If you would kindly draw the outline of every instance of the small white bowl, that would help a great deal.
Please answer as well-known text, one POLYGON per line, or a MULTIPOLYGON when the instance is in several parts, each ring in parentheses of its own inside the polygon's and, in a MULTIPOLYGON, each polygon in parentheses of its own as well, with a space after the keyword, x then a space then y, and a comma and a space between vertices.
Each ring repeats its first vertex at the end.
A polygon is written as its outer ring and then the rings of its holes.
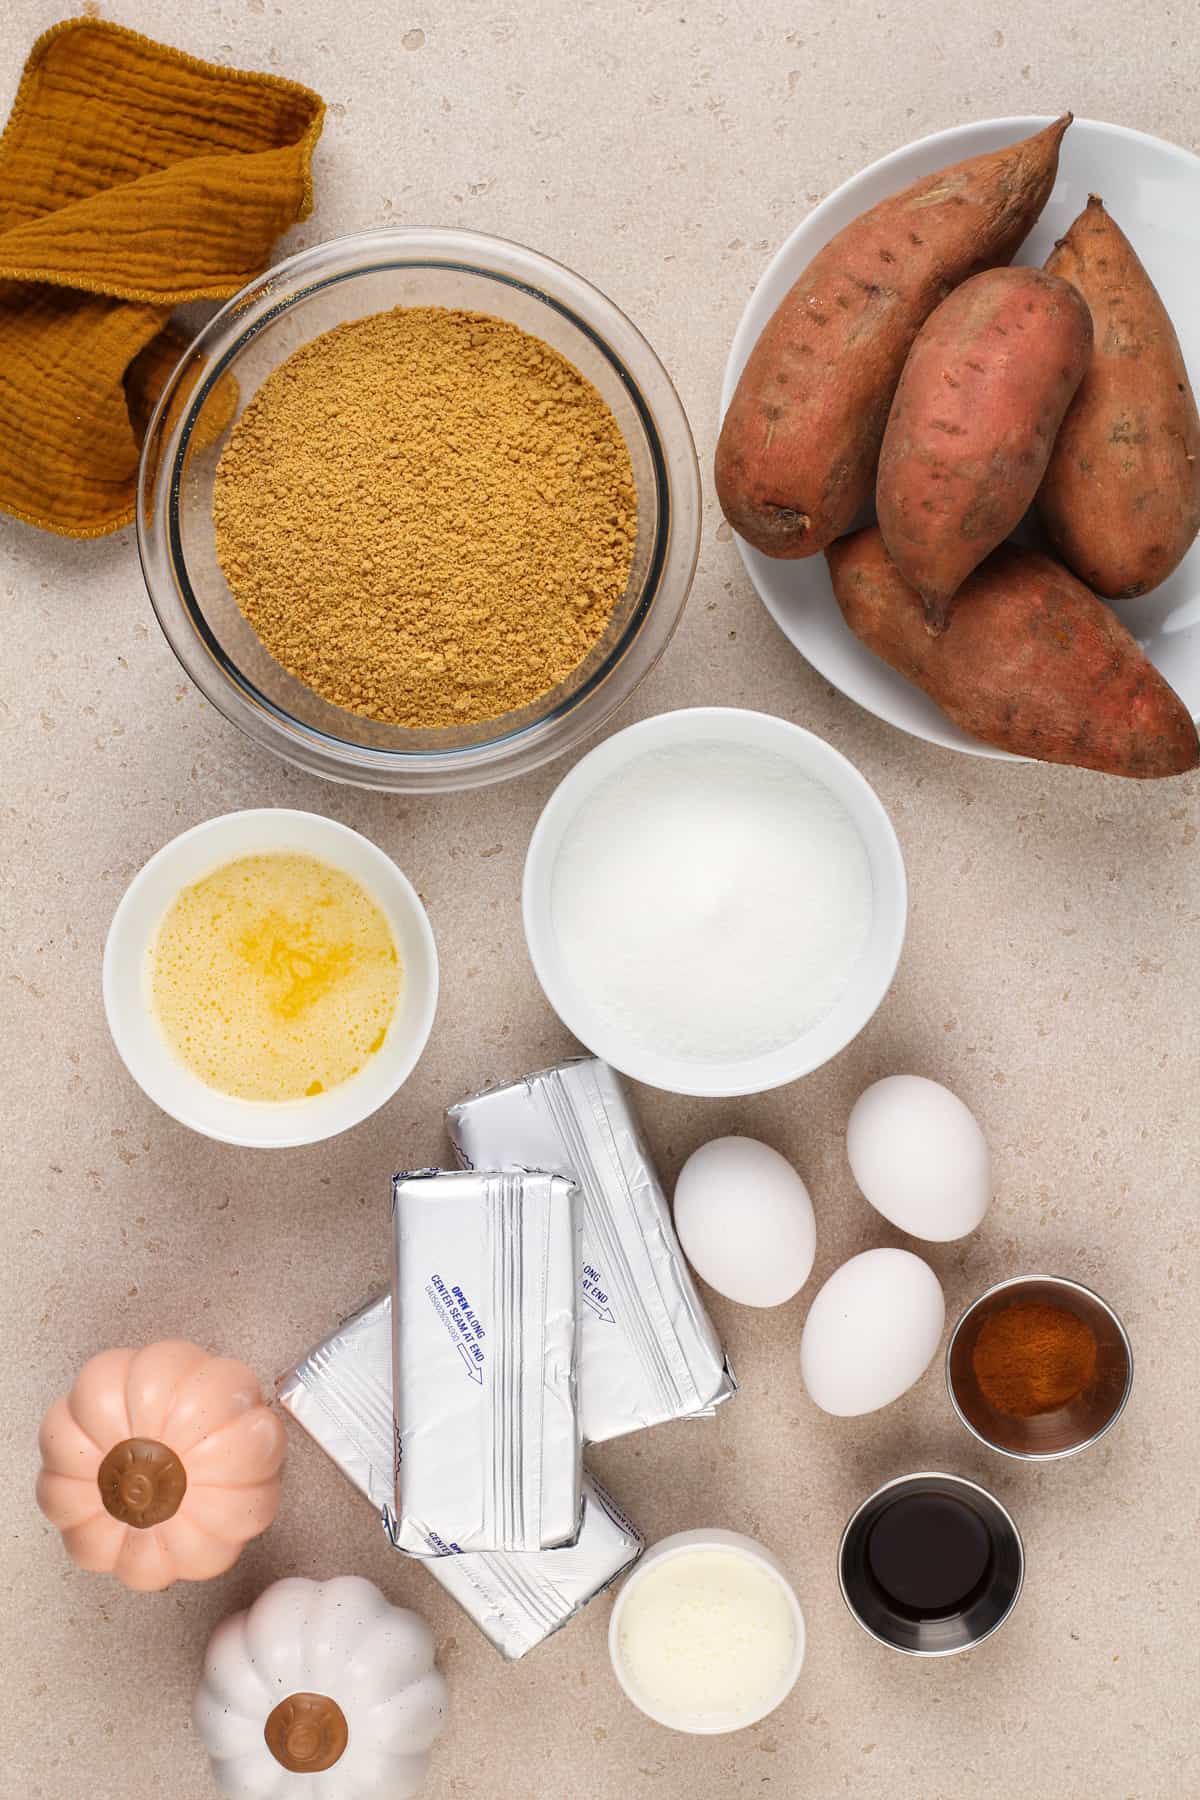
POLYGON ((687 1530, 664 1538, 646 1551, 620 1590, 610 1618, 608 1644, 614 1675, 627 1697, 643 1714, 668 1728, 693 1735, 717 1735, 748 1728, 773 1712, 789 1696, 802 1670, 806 1645, 805 1621, 801 1606, 781 1563, 764 1545, 743 1534, 718 1528, 687 1530), (793 1621, 795 1637, 792 1659, 778 1687, 755 1711, 733 1717, 714 1716, 702 1719, 693 1714, 675 1713, 655 1707, 637 1688, 625 1667, 620 1642, 621 1620, 630 1595, 640 1585, 650 1571, 667 1558, 698 1550, 725 1550, 741 1555, 771 1575, 785 1596, 793 1621))
POLYGON ((438 960, 432 930, 417 892, 389 857, 366 837, 331 819, 298 810, 267 808, 237 812, 211 819, 179 835, 156 853, 133 880, 119 904, 108 933, 103 960, 103 996, 111 1035, 126 1068, 150 1099, 176 1120, 217 1141, 254 1148, 293 1147, 323 1141, 361 1122, 394 1095, 412 1071, 428 1040, 438 1001, 438 960), (358 1075, 316 1097, 277 1103, 242 1100, 210 1088, 174 1057, 154 1017, 148 991, 149 950, 160 922, 181 890, 234 858, 274 850, 308 853, 331 863, 361 882, 384 912, 395 935, 405 973, 400 1005, 380 1049, 358 1075))
POLYGON ((755 1094, 784 1085, 824 1065, 862 1032, 887 993, 900 956, 907 919, 907 881, 900 847, 891 819, 868 782, 844 756, 814 734, 782 718, 747 710, 714 707, 685 709, 652 717, 618 732, 584 757, 551 794, 532 835, 525 864, 523 894, 524 925, 529 952, 544 994, 560 1018, 585 1046, 628 1076, 669 1092, 708 1097, 755 1094), (828 788, 846 809, 858 831, 867 854, 873 887, 873 911, 869 938, 844 994, 824 1018, 792 1042, 764 1054, 727 1061, 685 1059, 630 1039, 568 975, 556 937, 552 905, 554 870, 563 839, 584 802, 608 776, 655 750, 716 742, 770 752, 788 759, 807 776, 828 788))

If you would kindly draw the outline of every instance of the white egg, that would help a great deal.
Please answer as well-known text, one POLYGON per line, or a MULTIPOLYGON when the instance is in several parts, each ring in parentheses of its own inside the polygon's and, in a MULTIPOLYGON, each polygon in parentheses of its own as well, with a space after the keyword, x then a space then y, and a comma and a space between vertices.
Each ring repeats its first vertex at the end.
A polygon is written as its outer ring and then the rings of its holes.
POLYGON ((792 1298, 806 1282, 815 1256, 815 1222, 808 1188, 789 1162, 772 1147, 751 1138, 728 1136, 704 1144, 691 1155, 680 1172, 674 1196, 675 1225, 688 1261, 711 1287, 734 1302, 757 1307, 774 1307, 792 1298))
POLYGON ((801 1376, 810 1396, 824 1411, 841 1417, 870 1413, 893 1402, 919 1379, 936 1353, 945 1323, 945 1300, 937 1276, 923 1260, 905 1249, 879 1248, 860 1253, 839 1267, 824 1283, 811 1305, 802 1334, 800 1350, 801 1376))
POLYGON ((938 1242, 958 1239, 977 1228, 985 1214, 991 1198, 990 1154, 982 1130, 969 1108, 950 1090, 932 1080, 912 1075, 893 1075, 877 1082, 863 1092, 852 1110, 846 1135, 850 1166, 863 1195, 891 1224, 916 1237, 938 1242))

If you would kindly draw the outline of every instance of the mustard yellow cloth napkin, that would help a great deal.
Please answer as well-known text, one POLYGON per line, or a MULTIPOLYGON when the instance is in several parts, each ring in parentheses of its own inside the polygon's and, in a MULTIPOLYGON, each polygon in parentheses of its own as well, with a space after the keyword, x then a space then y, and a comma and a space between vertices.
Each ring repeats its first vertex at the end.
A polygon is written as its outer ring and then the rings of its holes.
POLYGON ((0 508, 34 525, 75 537, 99 536, 131 521, 140 440, 158 391, 184 344, 167 322, 174 306, 191 299, 226 299, 266 266, 276 237, 311 210, 311 158, 325 110, 316 93, 282 78, 210 65, 107 22, 84 18, 65 21, 44 34, 31 50, 0 150, 0 508))

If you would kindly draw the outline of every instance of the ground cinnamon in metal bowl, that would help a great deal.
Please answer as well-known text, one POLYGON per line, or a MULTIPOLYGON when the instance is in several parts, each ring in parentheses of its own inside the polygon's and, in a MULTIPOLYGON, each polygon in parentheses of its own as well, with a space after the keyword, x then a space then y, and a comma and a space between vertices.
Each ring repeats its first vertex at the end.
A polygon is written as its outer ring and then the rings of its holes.
POLYGON ((984 1398, 996 1409, 1012 1418, 1029 1418, 1053 1411, 1076 1400, 1095 1378, 1099 1344, 1089 1324, 1067 1308, 1041 1301, 1010 1305, 988 1317, 982 1325, 972 1353, 973 1370, 984 1398))
POLYGON ((272 656, 307 687, 342 708, 395 726, 422 728, 473 725, 525 706, 569 676, 601 637, 628 584, 637 530, 637 498, 629 452, 610 407, 571 363, 537 337, 490 315, 425 307, 399 308, 341 325, 304 345, 268 376, 240 417, 219 462, 213 504, 218 558, 238 605, 272 656))

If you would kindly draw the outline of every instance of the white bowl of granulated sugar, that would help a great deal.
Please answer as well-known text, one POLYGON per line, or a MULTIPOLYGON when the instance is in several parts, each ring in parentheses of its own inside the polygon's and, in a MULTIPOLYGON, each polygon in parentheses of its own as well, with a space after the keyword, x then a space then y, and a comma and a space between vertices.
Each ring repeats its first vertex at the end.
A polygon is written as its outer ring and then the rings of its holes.
POLYGON ((891 820, 871 786, 848 760, 817 736, 779 717, 738 709, 696 708, 659 715, 617 733, 586 756, 553 792, 532 835, 525 865, 523 907, 529 953, 546 996, 564 1023, 591 1051, 634 1079, 675 1093, 732 1097, 779 1087, 823 1065, 861 1033, 888 991, 901 952, 907 916, 907 883, 901 851, 891 820))

